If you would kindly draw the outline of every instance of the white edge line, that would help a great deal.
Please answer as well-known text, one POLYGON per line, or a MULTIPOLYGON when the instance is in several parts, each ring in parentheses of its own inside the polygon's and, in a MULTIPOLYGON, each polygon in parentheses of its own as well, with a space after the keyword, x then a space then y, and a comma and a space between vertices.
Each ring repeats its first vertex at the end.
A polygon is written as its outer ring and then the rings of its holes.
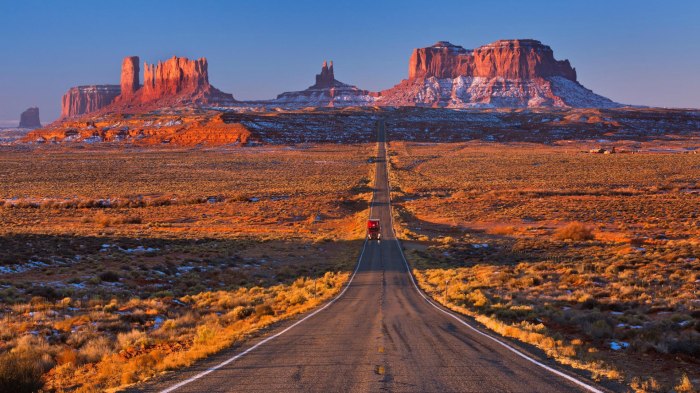
MULTIPOLYGON (((335 297, 323 306, 288 327, 277 333, 264 339, 242 352, 187 379, 180 382, 168 388, 161 390, 160 393, 167 393, 175 391, 181 387, 199 379, 231 363, 240 358, 264 344, 283 334, 312 317, 319 313, 341 298, 349 288, 354 278, 360 267, 361 263, 368 241, 365 236, 362 250, 357 262, 356 267, 346 285, 344 289, 335 297)), ((374 187, 372 200, 370 204, 370 218, 372 216, 376 194, 376 183, 374 187)), ((377 142, 377 149, 380 143, 377 142)), ((375 180, 376 182, 376 173, 375 180)))
MULTIPOLYGON (((442 308, 429 299, 418 286, 404 254, 399 240, 394 231, 394 226, 391 199, 390 197, 389 202, 391 225, 391 230, 394 237, 402 258, 407 269, 408 274, 414 287, 425 301, 439 311, 449 316, 470 329, 477 333, 494 341, 522 358, 578 385, 591 392, 600 393, 606 393, 597 388, 544 364, 520 351, 503 341, 478 329, 465 321, 457 314, 442 308)), ((387 174, 387 182, 390 181, 387 174)), ((390 192, 390 188, 386 191, 390 192)))

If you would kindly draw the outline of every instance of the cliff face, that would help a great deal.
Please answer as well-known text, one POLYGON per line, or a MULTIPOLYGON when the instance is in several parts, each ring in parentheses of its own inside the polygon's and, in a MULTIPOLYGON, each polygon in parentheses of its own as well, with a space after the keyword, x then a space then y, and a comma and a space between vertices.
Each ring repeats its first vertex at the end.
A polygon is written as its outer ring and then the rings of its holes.
POLYGON ((144 83, 142 95, 142 101, 150 101, 163 97, 176 95, 186 93, 193 93, 210 88, 208 77, 208 64, 206 58, 201 58, 197 60, 191 60, 184 58, 173 57, 164 62, 160 62, 156 65, 152 65, 144 64, 144 83))
POLYGON ((120 85, 90 85, 88 86, 80 86, 69 89, 64 95, 62 99, 62 103, 61 118, 71 117, 92 112, 105 107, 112 103, 120 93, 120 85))
POLYGON ((39 108, 35 107, 31 107, 24 111, 21 115, 19 124, 19 128, 37 128, 41 127, 39 112, 39 108))
POLYGON ((517 40, 502 40, 470 50, 442 40, 431 47, 414 49, 409 62, 409 78, 392 88, 381 92, 376 101, 376 105, 448 107, 456 108, 477 107, 615 107, 620 105, 587 89, 577 82, 576 71, 567 60, 556 60, 550 47, 536 40, 521 39, 517 40))
POLYGON ((454 78, 459 76, 491 78, 500 77, 507 79, 529 79, 540 77, 560 76, 576 82, 576 71, 572 68, 567 60, 559 61, 555 60, 551 48, 538 41, 527 39, 523 40, 500 40, 473 50, 469 50, 442 40, 431 47, 414 49, 409 62, 409 79, 415 79, 421 77, 454 78))
POLYGON ((139 65, 139 57, 136 56, 125 57, 122 63, 121 74, 121 99, 125 100, 131 98, 137 91, 140 87, 139 76, 140 72, 139 65))

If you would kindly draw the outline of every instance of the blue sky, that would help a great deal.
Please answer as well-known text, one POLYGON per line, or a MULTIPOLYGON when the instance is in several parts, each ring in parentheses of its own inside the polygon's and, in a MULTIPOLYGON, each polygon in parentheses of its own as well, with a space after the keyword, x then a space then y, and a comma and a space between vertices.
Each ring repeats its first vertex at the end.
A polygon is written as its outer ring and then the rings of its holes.
POLYGON ((150 63, 176 55, 196 58, 208 57, 211 84, 239 99, 269 99, 284 91, 304 89, 313 83, 323 59, 334 60, 337 79, 372 91, 389 88, 407 76, 408 59, 413 48, 427 46, 441 39, 469 48, 506 38, 535 38, 552 47, 557 59, 570 59, 583 85, 618 102, 669 107, 700 107, 700 1, 440 1, 260 1, 20 1, 0 0, 0 122, 15 120, 26 107, 39 105, 43 123, 59 116, 61 96, 70 86, 119 82, 121 58, 136 54, 150 63))

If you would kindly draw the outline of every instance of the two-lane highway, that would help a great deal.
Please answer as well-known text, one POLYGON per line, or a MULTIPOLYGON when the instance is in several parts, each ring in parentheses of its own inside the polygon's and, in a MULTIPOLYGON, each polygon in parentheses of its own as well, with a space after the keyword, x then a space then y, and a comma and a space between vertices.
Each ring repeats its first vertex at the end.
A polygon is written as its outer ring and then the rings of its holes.
POLYGON ((391 226, 391 212, 387 174, 384 125, 380 122, 378 132, 378 159, 376 163, 375 191, 371 215, 382 222, 382 242, 370 241, 365 244, 354 275, 344 292, 330 304, 294 323, 290 323, 268 333, 266 337, 236 350, 140 387, 140 391, 213 392, 272 392, 276 391, 323 392, 558 392, 597 391, 592 387, 565 375, 514 350, 506 344, 468 326, 463 319, 443 310, 426 300, 414 284, 391 226))

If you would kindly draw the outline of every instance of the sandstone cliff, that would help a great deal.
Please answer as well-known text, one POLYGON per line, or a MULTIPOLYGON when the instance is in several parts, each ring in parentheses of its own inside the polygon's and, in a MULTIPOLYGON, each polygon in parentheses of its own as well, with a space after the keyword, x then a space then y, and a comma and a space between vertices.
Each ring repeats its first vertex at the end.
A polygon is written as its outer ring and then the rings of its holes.
POLYGON ((90 85, 86 86, 71 87, 62 98, 62 104, 61 117, 63 118, 76 116, 96 111, 111 104, 120 93, 120 85, 90 85))
POLYGON ((140 72, 139 65, 139 57, 136 56, 125 57, 122 63, 120 83, 121 81, 121 93, 120 100, 128 100, 135 94, 140 87, 139 77, 140 72))
POLYGON ((206 58, 201 58, 197 60, 191 60, 186 58, 172 57, 164 62, 160 62, 156 65, 144 64, 144 84, 138 99, 141 103, 162 100, 164 104, 177 103, 188 103, 205 104, 225 102, 234 102, 233 95, 221 92, 209 84, 208 65, 206 58))

